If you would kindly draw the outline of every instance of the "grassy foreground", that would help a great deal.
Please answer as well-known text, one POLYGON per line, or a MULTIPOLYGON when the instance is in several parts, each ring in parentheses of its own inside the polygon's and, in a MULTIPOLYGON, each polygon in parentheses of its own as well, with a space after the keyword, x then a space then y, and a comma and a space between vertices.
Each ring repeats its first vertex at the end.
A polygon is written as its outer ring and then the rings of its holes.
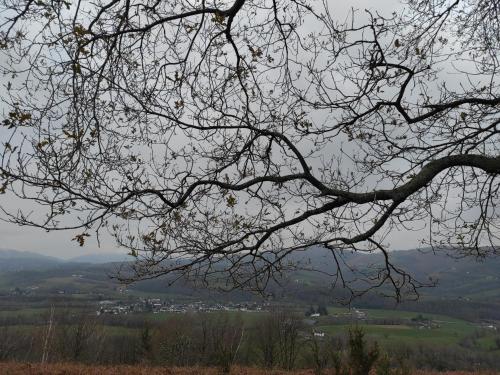
MULTIPOLYGON (((167 367, 129 366, 90 366, 70 363, 50 364, 16 363, 10 362, 8 363, 0 363, 0 374, 5 375, 113 375, 216 375, 220 375, 221 371, 216 368, 188 367, 177 368, 167 367)), ((246 367, 234 367, 230 373, 234 375, 314 375, 313 370, 300 370, 294 371, 270 370, 246 367)), ((445 372, 423 371, 415 371, 411 374, 420 375, 491 375, 500 374, 500 372, 487 371, 481 372, 445 372)), ((333 374, 333 372, 325 371, 325 375, 333 374)))

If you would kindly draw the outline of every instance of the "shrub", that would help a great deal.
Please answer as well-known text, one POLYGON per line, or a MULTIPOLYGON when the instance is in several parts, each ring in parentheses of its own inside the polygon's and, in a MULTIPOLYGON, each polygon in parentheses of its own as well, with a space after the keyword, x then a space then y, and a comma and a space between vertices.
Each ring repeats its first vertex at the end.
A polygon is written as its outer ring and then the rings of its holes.
POLYGON ((364 332, 361 328, 356 326, 351 328, 349 331, 349 363, 352 375, 368 375, 371 369, 379 356, 379 349, 377 343, 373 344, 369 349, 364 337, 364 332))

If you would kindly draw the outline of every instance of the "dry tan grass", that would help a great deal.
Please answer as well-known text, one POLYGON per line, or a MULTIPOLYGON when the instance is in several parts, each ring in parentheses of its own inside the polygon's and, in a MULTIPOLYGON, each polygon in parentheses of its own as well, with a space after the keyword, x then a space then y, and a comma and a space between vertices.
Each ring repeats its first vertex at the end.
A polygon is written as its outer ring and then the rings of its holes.
MULTIPOLYGON (((186 367, 176 368, 168 367, 153 367, 137 365, 133 366, 119 365, 121 366, 90 366, 79 364, 68 363, 48 364, 8 363, 0 363, 0 375, 18 375, 22 374, 37 375, 134 375, 220 375, 222 370, 216 368, 186 367)), ((270 370, 242 367, 234 367, 230 374, 237 375, 312 375, 314 372, 306 370, 290 372, 278 370, 270 370)))
MULTIPOLYGON (((221 371, 216 368, 189 367, 183 368, 136 366, 90 366, 70 363, 50 364, 6 363, 0 363, 0 374, 3 375, 220 375, 221 371)), ((232 375, 313 375, 313 370, 299 370, 290 372, 279 370, 269 370, 245 367, 234 367, 231 372, 232 375)), ((491 375, 500 374, 500 372, 450 372, 414 371, 413 375, 491 375)), ((329 375, 331 373, 325 370, 325 375, 329 375)))

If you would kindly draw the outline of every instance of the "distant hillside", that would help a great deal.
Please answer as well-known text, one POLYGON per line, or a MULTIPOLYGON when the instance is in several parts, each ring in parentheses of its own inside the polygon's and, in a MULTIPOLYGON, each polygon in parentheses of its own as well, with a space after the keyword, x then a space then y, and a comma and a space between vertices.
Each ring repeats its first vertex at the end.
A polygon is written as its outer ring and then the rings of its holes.
MULTIPOLYGON (((433 254, 429 251, 410 250, 393 252, 389 255, 394 264, 412 274, 416 279, 424 281, 431 279, 438 282, 438 287, 423 290, 423 294, 440 297, 495 301, 500 303, 500 257, 494 257, 478 260, 471 258, 456 259, 444 253, 433 254)), ((63 274, 84 273, 90 273, 93 279, 98 276, 100 280, 105 279, 118 267, 117 263, 129 262, 132 258, 124 254, 108 253, 98 253, 81 256, 65 261, 59 259, 30 252, 0 249, 0 272, 41 271, 39 277, 55 276, 63 274)), ((333 282, 333 277, 326 275, 336 269, 336 263, 327 249, 315 247, 294 254, 289 258, 295 262, 299 262, 304 268, 317 269, 321 272, 298 271, 287 275, 287 282, 293 284, 283 293, 287 294, 298 287, 305 289, 327 290, 329 285, 333 282)), ((362 254, 354 253, 344 255, 349 263, 359 270, 365 270, 384 261, 381 254, 362 254)), ((160 279, 140 283, 139 289, 159 291, 166 288, 167 283, 165 279, 160 279)), ((26 279, 31 279, 39 273, 35 272, 26 279)), ((350 277, 348 271, 344 270, 346 279, 350 277)))
POLYGON ((0 272, 7 272, 37 269, 48 269, 58 265, 63 262, 57 258, 41 255, 36 253, 25 251, 20 251, 8 249, 0 249, 0 272))
MULTIPOLYGON (((431 278, 437 282, 437 286, 430 288, 419 289, 420 298, 415 302, 408 301, 399 305, 399 308, 414 311, 439 313, 469 320, 491 319, 500 320, 500 256, 482 259, 468 258, 457 259, 444 252, 434 254, 428 250, 421 250, 395 251, 390 254, 391 261, 397 266, 409 273, 416 279, 422 281, 427 281, 431 278)), ((335 278, 325 275, 323 272, 332 272, 336 266, 333 258, 327 250, 319 248, 311 248, 293 256, 295 261, 299 261, 306 267, 314 268, 322 272, 317 272, 299 271, 290 275, 287 289, 288 295, 294 295, 302 301, 324 301, 334 296, 341 297, 347 294, 339 287, 334 289, 330 287, 335 278)), ((376 294, 384 289, 380 288, 375 291, 356 299, 353 303, 360 307, 385 308, 393 308, 397 305, 393 299, 382 297, 376 294)), ((382 264, 383 258, 381 254, 353 254, 349 253, 344 256, 358 271, 366 271, 374 266, 382 264)), ((349 280, 350 274, 344 267, 344 276, 349 280)), ((386 292, 391 292, 390 286, 385 286, 386 292)))
POLYGON ((131 257, 125 254, 109 253, 93 253, 80 256, 65 260, 54 257, 48 256, 33 252, 8 249, 0 249, 0 272, 6 272, 28 270, 45 270, 49 268, 66 264, 77 263, 100 264, 125 262, 132 261, 131 257))
MULTIPOLYGON (((441 313, 468 319, 485 318, 494 318, 500 320, 500 257, 487 258, 481 262, 471 258, 455 259, 442 253, 436 254, 415 250, 391 252, 390 256, 397 266, 409 272, 417 279, 426 281, 430 277, 438 282, 438 286, 420 290, 421 297, 418 303, 404 303, 403 308, 419 311, 441 313)), ((115 275, 122 262, 128 259, 118 254, 101 254, 78 257, 66 262, 53 258, 27 252, 3 250, 0 253, 0 293, 8 293, 15 288, 30 290, 35 287, 38 295, 55 293, 101 295, 110 297, 115 296, 123 289, 116 280, 110 279, 109 275, 115 275)), ((277 300, 305 304, 332 303, 338 298, 346 295, 344 290, 338 287, 332 290, 333 277, 325 274, 335 269, 336 265, 333 258, 326 249, 319 248, 311 248, 295 254, 291 257, 294 262, 299 262, 306 268, 314 268, 323 272, 314 272, 302 270, 289 273, 279 284, 271 283, 268 292, 277 300)), ((166 276, 129 285, 127 293, 138 295, 160 295, 178 299, 204 299, 247 300, 257 297, 247 292, 237 291, 229 293, 221 293, 201 288, 196 288, 181 278, 171 286, 166 276)), ((364 270, 381 263, 383 259, 380 254, 349 254, 345 257, 359 270, 364 270)), ((356 306, 375 307, 394 307, 394 301, 371 293, 355 301, 356 306)))
POLYGON ((83 263, 100 264, 118 262, 127 262, 133 260, 133 258, 125 254, 107 253, 97 253, 93 254, 89 254, 76 257, 67 260, 67 262, 74 263, 83 263))
MULTIPOLYGON (((431 279, 437 282, 437 287, 423 290, 422 293, 439 296, 476 299, 481 300, 486 298, 500 302, 500 256, 479 259, 472 257, 461 258, 453 257, 453 253, 440 252, 434 253, 428 249, 418 250, 394 251, 390 253, 391 262, 412 275, 416 280, 425 281, 431 279)), ((336 265, 333 258, 328 250, 316 247, 294 255, 294 260, 300 262, 306 267, 313 268, 326 273, 335 269, 336 265)), ((381 265, 385 259, 381 254, 355 254, 346 254, 347 261, 358 270, 366 270, 376 265, 381 265)), ((318 283, 324 283, 330 278, 320 273, 316 274, 301 273, 305 279, 318 283)))

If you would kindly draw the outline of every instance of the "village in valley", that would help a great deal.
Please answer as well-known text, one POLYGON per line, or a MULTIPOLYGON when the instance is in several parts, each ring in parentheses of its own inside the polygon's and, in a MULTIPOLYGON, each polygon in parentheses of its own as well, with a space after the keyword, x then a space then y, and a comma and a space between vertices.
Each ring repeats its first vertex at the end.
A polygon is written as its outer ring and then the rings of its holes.
POLYGON ((104 300, 99 302, 97 310, 97 315, 106 314, 114 314, 112 315, 135 313, 177 313, 200 312, 234 311, 247 312, 260 312, 269 310, 269 304, 264 303, 250 302, 232 303, 234 302, 222 303, 212 303, 200 301, 181 303, 168 300, 163 300, 159 298, 143 298, 131 303, 127 301, 115 300, 104 300))

